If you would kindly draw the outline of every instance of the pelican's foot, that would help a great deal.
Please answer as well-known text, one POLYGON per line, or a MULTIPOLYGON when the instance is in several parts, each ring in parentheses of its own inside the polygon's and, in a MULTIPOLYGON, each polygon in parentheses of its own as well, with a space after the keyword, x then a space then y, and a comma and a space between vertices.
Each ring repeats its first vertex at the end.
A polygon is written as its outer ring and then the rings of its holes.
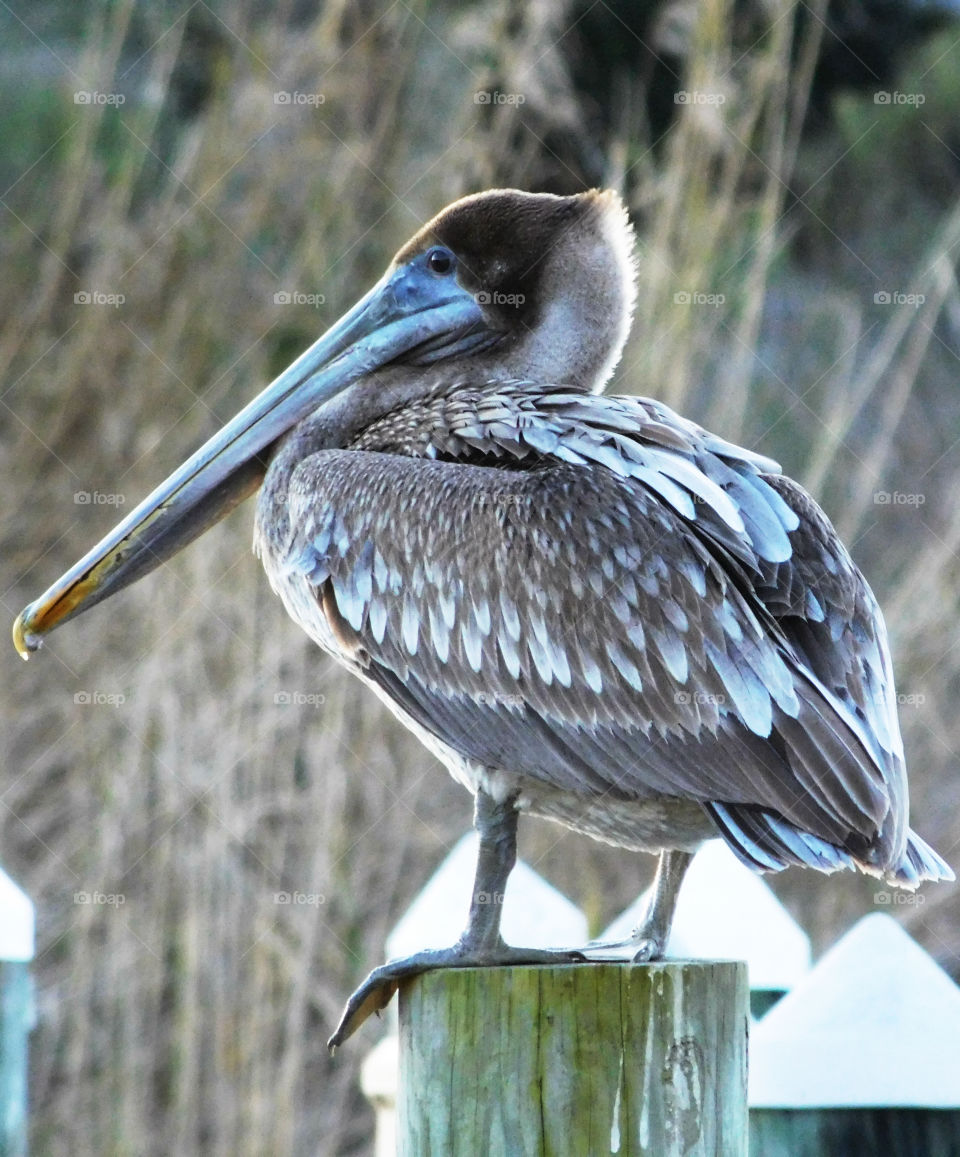
POLYGON ((638 934, 633 941, 634 949, 633 962, 638 963, 658 961, 664 959, 666 948, 666 936, 648 935, 638 934))
POLYGON ((636 963, 653 962, 661 960, 665 957, 666 936, 638 927, 628 939, 612 941, 590 941, 583 951, 588 960, 596 961, 629 959, 636 963))
POLYGON ((335 1031, 327 1043, 332 1053, 354 1033, 372 1013, 378 1013, 389 1004, 401 982, 433 969, 457 967, 483 967, 532 964, 564 964, 585 962, 586 956, 580 950, 546 950, 514 947, 502 943, 491 949, 473 949, 460 944, 444 949, 426 950, 408 957, 392 960, 373 970, 349 999, 335 1031))
POLYGON ((646 894, 646 904, 639 925, 633 929, 628 940, 603 942, 595 941, 587 945, 586 953, 590 959, 623 959, 627 957, 636 963, 654 962, 664 959, 681 884, 694 854, 684 851, 666 850, 661 853, 656 874, 652 885, 646 894))

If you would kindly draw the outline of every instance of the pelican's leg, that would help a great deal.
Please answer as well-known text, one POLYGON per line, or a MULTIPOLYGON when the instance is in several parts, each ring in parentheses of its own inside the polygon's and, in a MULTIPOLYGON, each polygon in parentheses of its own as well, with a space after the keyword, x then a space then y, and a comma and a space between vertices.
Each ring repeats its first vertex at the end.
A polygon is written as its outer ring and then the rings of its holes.
POLYGON ((585 959, 581 952, 519 948, 505 944, 500 934, 502 903, 508 877, 516 862, 516 837, 518 817, 514 798, 500 804, 483 791, 477 791, 474 822, 480 841, 475 878, 466 929, 456 944, 449 948, 425 950, 408 957, 391 961, 372 971, 350 998, 328 1045, 332 1050, 342 1043, 374 1012, 378 1012, 387 1005, 397 990, 401 981, 435 968, 545 963, 550 964, 581 962, 585 959))
POLYGON ((692 853, 674 850, 661 851, 654 880, 650 890, 648 905, 641 922, 631 935, 636 948, 634 960, 638 962, 662 959, 667 945, 681 885, 693 857, 692 853))
POLYGON ((484 791, 479 790, 475 798, 474 825, 480 838, 473 891, 471 897, 467 926, 456 946, 483 952, 505 947, 500 934, 502 904, 508 878, 516 862, 518 814, 513 796, 503 803, 498 803, 484 791))
POLYGON ((668 941, 681 885, 694 853, 674 850, 664 850, 660 854, 656 873, 648 894, 648 902, 642 920, 632 932, 629 940, 617 942, 592 942, 587 949, 588 956, 592 950, 631 949, 634 962, 656 961, 663 958, 668 941))

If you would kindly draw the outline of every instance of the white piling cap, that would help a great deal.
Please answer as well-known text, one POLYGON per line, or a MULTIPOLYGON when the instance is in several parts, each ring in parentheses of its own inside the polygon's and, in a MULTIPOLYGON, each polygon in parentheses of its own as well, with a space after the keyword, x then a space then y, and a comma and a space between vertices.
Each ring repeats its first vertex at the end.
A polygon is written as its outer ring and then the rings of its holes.
MULTIPOLYGON (((741 863, 721 840, 708 842, 692 861, 682 886, 666 954, 672 959, 730 959, 747 960, 751 990, 789 991, 810 969, 811 952, 810 940, 764 880, 741 863)), ((626 938, 641 919, 645 905, 645 894, 626 910, 600 935, 602 940, 626 938)))
POLYGON ((396 1102, 399 1080, 399 1041, 395 1032, 381 1040, 366 1057, 361 1067, 360 1084, 364 1094, 374 1107, 376 1115, 376 1128, 374 1157, 397 1157, 397 1123, 396 1102))
POLYGON ((33 902, 4 871, 0 868, 0 961, 23 962, 32 960, 35 954, 34 943, 35 914, 33 902))
MULTIPOLYGON (((461 838, 416 898, 388 937, 386 947, 388 958, 407 955, 423 949, 449 946, 456 942, 466 925, 473 886, 479 840, 472 831, 461 838)), ((566 897, 519 859, 509 877, 503 902, 501 932, 506 943, 524 947, 581 947, 587 939, 587 921, 585 915, 566 897)))
POLYGON ((828 952, 802 982, 784 998, 753 1029, 750 1044, 750 1104, 752 1108, 811 1108, 885 1106, 960 1109, 960 989, 924 950, 887 914, 876 913, 863 918, 828 952))

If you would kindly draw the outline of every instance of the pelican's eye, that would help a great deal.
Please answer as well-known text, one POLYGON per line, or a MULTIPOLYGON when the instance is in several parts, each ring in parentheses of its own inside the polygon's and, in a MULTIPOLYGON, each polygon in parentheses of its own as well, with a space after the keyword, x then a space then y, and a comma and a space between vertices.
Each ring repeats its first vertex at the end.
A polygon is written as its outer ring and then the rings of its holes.
POLYGON ((450 274, 454 271, 456 263, 455 256, 449 249, 438 247, 429 251, 426 258, 427 267, 433 273, 439 276, 445 276, 450 274))

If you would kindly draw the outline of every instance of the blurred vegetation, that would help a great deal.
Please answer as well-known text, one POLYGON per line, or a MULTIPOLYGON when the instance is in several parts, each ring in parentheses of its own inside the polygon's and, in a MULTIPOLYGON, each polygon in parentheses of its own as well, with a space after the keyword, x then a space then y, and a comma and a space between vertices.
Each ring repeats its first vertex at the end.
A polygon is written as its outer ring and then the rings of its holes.
MULTIPOLYGON (((4 607, 9 619, 362 292, 411 231, 455 196, 496 183, 575 191, 582 177, 543 144, 546 120, 560 137, 590 132, 562 50, 570 19, 564 5, 400 3, 121 3, 19 5, 4 11, 0 345, 0 435, 8 496, 3 515, 4 607), (321 307, 277 303, 276 293, 324 294, 321 307), (522 93, 523 103, 477 103, 477 92, 522 93), (76 295, 122 295, 122 304, 86 304, 76 295)), ((33 1151, 38 1154, 343 1154, 367 1151, 373 1117, 358 1091, 357 1070, 376 1025, 331 1060, 324 1043, 347 993, 382 954, 385 934, 470 819, 470 800, 367 693, 327 662, 285 616, 249 553, 249 506, 148 581, 54 636, 29 668, 4 649, 2 862, 38 902, 38 1026, 33 1039, 33 1151), (323 904, 278 906, 276 892, 322 894, 323 904), (98 891, 124 903, 78 904, 76 894, 98 891), (282 702, 291 693, 323 698, 317 707, 282 702)), ((612 389, 657 395, 726 436, 775 456, 823 500, 885 604, 896 659, 917 829, 956 863, 958 816, 960 461, 960 303, 954 263, 960 235, 957 47, 950 32, 915 50, 897 87, 924 102, 877 104, 869 94, 837 96, 830 127, 802 134, 814 53, 777 19, 747 54, 731 48, 724 0, 696 7, 682 85, 725 100, 683 105, 664 139, 653 140, 629 89, 618 89, 599 160, 602 181, 625 192, 641 231, 638 321, 612 389), (683 304, 692 293, 723 296, 712 304, 683 304)), ((652 864, 531 820, 521 830, 522 854, 602 925, 640 891, 652 864)), ((790 872, 772 882, 822 948, 874 903, 871 881, 790 872)), ((958 890, 944 886, 896 913, 947 969, 960 976, 958 890)))

